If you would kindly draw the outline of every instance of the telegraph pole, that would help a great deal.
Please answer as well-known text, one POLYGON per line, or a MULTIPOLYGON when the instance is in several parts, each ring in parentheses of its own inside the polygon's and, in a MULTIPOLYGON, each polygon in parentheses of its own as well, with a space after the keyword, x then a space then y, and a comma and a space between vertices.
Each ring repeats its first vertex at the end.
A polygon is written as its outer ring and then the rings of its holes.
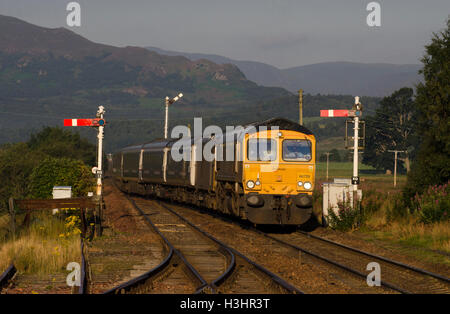
POLYGON ((325 153, 327 157, 327 161, 326 174, 326 179, 328 182, 328 171, 329 159, 329 155, 333 153, 327 152, 325 153))
POLYGON ((394 152, 395 157, 394 166, 394 187, 396 187, 396 181, 397 165, 397 157, 398 153, 402 153, 406 151, 392 150, 388 150, 388 152, 394 152))
POLYGON ((301 88, 299 91, 299 124, 302 125, 303 125, 303 91, 301 88))
POLYGON ((180 99, 183 95, 184 94, 180 93, 178 95, 171 99, 170 100, 168 96, 166 96, 165 101, 165 117, 164 134, 164 138, 167 139, 168 137, 168 107, 175 102, 180 99))

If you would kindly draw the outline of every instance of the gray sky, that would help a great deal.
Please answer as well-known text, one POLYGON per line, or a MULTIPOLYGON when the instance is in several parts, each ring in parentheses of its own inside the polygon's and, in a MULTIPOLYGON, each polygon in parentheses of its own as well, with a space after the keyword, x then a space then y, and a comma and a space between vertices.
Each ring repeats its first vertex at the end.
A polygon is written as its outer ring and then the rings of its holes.
POLYGON ((381 27, 371 28, 366 23, 366 5, 372 0, 159 0, 77 0, 81 7, 81 27, 67 27, 66 22, 68 0, 0 0, 0 14, 14 16, 38 25, 48 27, 66 27, 93 41, 119 46, 133 45, 138 46, 154 46, 168 50, 219 54, 234 59, 260 61, 282 68, 329 61, 379 62, 394 63, 419 63, 424 50, 423 46, 429 42, 432 33, 443 29, 450 12, 450 0, 379 0, 381 7, 381 27))

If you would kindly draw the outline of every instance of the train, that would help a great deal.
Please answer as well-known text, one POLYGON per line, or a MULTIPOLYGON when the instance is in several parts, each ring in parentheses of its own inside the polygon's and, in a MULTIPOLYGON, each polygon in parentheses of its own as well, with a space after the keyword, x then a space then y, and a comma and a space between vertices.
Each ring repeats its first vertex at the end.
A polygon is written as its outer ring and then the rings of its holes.
POLYGON ((233 130, 233 134, 213 135, 209 137, 168 139, 161 139, 142 144, 126 147, 112 154, 110 174, 122 192, 160 198, 207 208, 247 220, 256 225, 303 225, 313 216, 313 198, 316 164, 316 140, 314 134, 304 126, 283 118, 273 118, 260 122, 250 123, 241 127, 240 131, 233 130), (213 158, 200 158, 199 147, 207 147, 207 143, 213 158), (183 156, 181 160, 171 153, 173 149, 183 156), (224 158, 231 156, 235 158, 224 158))

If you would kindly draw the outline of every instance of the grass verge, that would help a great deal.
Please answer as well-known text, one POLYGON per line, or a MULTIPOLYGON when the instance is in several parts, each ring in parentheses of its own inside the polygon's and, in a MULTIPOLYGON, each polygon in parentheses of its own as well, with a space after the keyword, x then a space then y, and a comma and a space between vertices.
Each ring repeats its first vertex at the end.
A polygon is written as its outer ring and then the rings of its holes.
POLYGON ((0 269, 5 269, 12 261, 20 273, 41 275, 60 273, 64 273, 69 262, 79 262, 81 258, 79 232, 73 226, 72 219, 64 219, 64 217, 53 216, 44 214, 35 214, 29 227, 23 228, 19 230, 15 238, 1 239, 0 256, 0 269))

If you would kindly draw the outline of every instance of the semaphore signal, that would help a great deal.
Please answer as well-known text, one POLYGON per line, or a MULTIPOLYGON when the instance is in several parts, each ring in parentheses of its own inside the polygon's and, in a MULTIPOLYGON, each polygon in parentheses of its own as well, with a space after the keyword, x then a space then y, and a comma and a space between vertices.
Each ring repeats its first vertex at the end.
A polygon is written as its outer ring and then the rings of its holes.
POLYGON ((320 110, 320 117, 355 117, 356 113, 356 110, 337 110, 331 109, 329 110, 320 110))
POLYGON ((98 134, 97 136, 98 140, 97 163, 97 167, 92 168, 92 172, 96 175, 97 181, 97 188, 96 195, 101 196, 102 194, 102 176, 103 178, 102 169, 103 146, 104 128, 106 122, 103 117, 105 111, 103 106, 99 106, 97 111, 96 118, 90 119, 64 119, 64 126, 69 126, 74 127, 81 126, 98 127, 98 134))
POLYGON ((79 126, 89 126, 93 127, 104 126, 105 124, 105 120, 103 119, 96 118, 94 119, 64 119, 64 126, 74 126, 72 127, 79 126))
MULTIPOLYGON (((362 139, 359 134, 360 125, 361 121, 359 120, 362 113, 362 105, 359 100, 359 96, 355 96, 355 103, 352 110, 336 110, 332 109, 328 110, 320 110, 320 117, 353 117, 354 129, 354 136, 353 138, 354 142, 352 147, 354 156, 353 159, 353 174, 352 178, 353 194, 353 208, 356 209, 357 207, 357 197, 358 186, 360 182, 359 174, 358 169, 358 158, 359 140, 362 139)), ((347 137, 346 140, 347 143, 347 137)))

